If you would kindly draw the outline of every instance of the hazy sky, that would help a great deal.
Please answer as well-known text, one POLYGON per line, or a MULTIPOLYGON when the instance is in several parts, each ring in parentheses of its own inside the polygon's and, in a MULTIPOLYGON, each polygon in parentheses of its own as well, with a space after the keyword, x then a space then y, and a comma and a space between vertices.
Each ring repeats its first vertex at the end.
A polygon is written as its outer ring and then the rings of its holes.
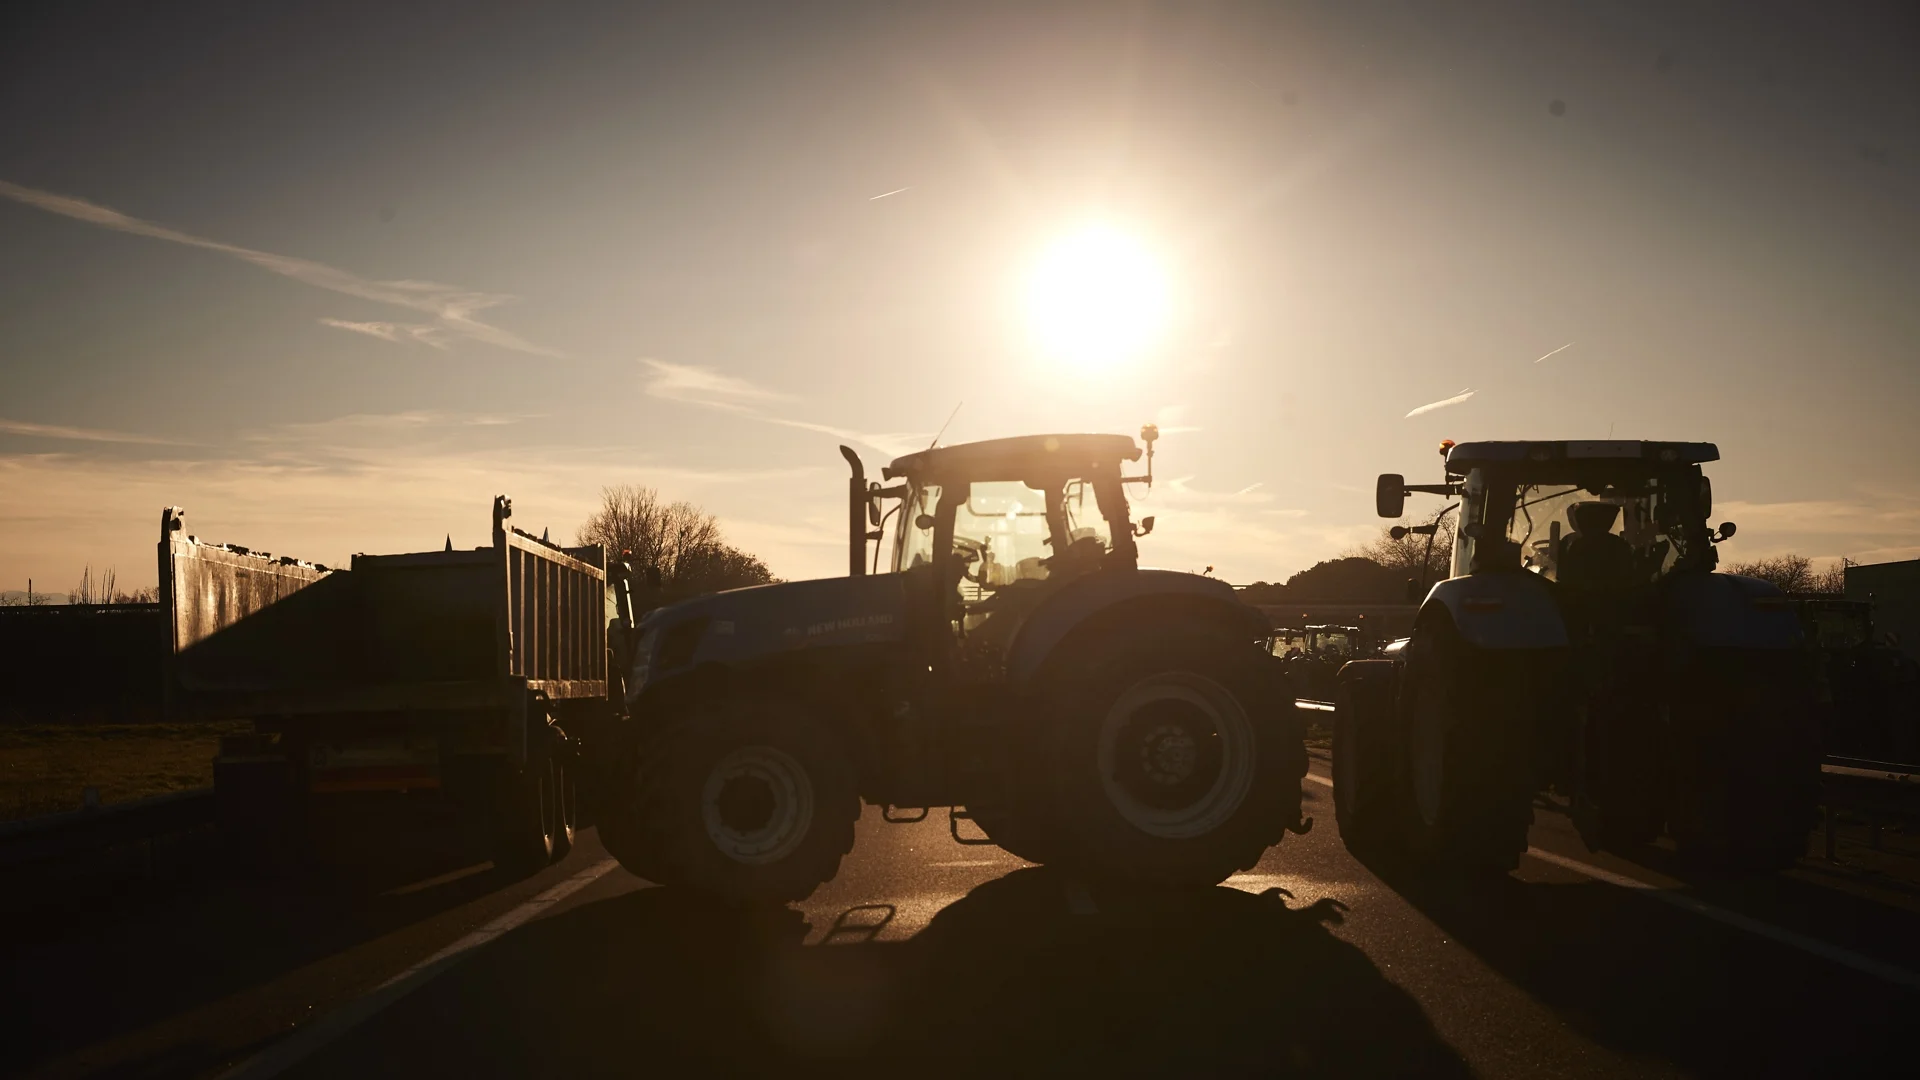
POLYGON ((1435 472, 1437 439, 1622 437, 1717 440, 1716 513, 1743 526, 1725 553, 1908 558, 1920 544, 1920 20, 1911 4, 1109 4, 436 5, 53 5, 0 26, 0 588, 67 588, 87 563, 151 584, 159 508, 178 502, 198 535, 315 559, 484 542, 490 496, 511 493, 523 527, 569 537, 606 483, 648 483, 717 511, 730 538, 793 578, 843 567, 843 439, 878 464, 927 440, 962 400, 945 442, 1046 430, 1163 430, 1145 561, 1246 580, 1282 578, 1370 534, 1373 474, 1435 472), (1027 326, 1022 286, 1051 241, 1093 222, 1130 235, 1162 265, 1172 304, 1166 333, 1151 352, 1095 371, 1040 353, 1027 326))

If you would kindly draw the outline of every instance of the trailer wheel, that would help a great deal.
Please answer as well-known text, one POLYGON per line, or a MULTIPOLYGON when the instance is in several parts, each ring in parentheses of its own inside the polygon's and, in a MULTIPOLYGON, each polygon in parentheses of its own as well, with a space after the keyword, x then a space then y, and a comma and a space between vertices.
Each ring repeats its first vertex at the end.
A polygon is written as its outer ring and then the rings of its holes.
POLYGON ((543 738, 531 739, 526 766, 516 769, 505 758, 494 761, 492 851, 495 867, 511 877, 526 877, 556 860, 562 834, 559 771, 543 738))
POLYGON ((1337 689, 1332 753, 1333 799, 1338 830, 1347 849, 1362 858, 1390 853, 1405 836, 1407 811, 1405 764, 1400 744, 1402 737, 1394 725, 1393 666, 1392 661, 1356 661, 1343 668, 1337 689))
POLYGON ((1807 851, 1807 837, 1819 814, 1821 747, 1810 679, 1793 665, 1795 658, 1777 652, 1755 650, 1703 656, 1693 676, 1676 696, 1669 716, 1674 748, 1674 784, 1669 828, 1683 857, 1733 871, 1772 872, 1792 867, 1807 851))
POLYGON ((1290 701, 1280 701, 1264 654, 1207 626, 1155 626, 1108 637, 1057 673, 1050 718, 1050 750, 1042 759, 1051 776, 1051 821, 1057 823, 1058 859, 1095 878, 1151 886, 1209 886, 1252 866, 1300 820, 1301 781, 1306 769, 1305 750, 1290 701))
POLYGON ((1527 834, 1532 818, 1534 725, 1526 695, 1525 672, 1513 657, 1468 646, 1449 619, 1439 618, 1418 630, 1410 647, 1404 684, 1405 742, 1410 813, 1406 815, 1408 848, 1417 859, 1435 868, 1459 871, 1503 873, 1515 869, 1527 846, 1527 834))
POLYGON ((713 704, 678 724, 642 751, 634 849, 642 864, 628 869, 659 884, 688 887, 734 903, 785 903, 804 899, 836 874, 842 857, 851 849, 860 803, 851 767, 836 739, 801 711, 766 699, 745 699, 713 704))

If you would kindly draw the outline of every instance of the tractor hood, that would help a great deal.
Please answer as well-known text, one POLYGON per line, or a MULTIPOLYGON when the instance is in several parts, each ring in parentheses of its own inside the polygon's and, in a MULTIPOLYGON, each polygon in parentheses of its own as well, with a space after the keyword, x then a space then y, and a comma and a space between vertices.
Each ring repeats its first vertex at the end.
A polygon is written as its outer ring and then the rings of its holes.
POLYGON ((628 684, 630 698, 638 695, 648 682, 707 663, 730 664, 813 648, 898 642, 904 635, 904 590, 900 574, 810 580, 749 587, 711 594, 650 611, 639 622, 640 638, 628 684))

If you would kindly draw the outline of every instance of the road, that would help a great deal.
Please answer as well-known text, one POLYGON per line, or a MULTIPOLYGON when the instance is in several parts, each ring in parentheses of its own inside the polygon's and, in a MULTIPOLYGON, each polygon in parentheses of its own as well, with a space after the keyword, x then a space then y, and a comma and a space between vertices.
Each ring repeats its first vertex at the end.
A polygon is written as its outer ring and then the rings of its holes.
POLYGON ((297 882, 192 875, 135 891, 116 890, 6 921, 7 1070, 43 1075, 304 1077, 802 1074, 890 1069, 911 1075, 1763 1075, 1860 1073, 1913 1055, 1912 1019, 1920 1010, 1920 889, 1810 860, 1791 875, 1758 881, 1683 880, 1665 851, 1651 848, 1632 861, 1586 853, 1560 813, 1542 806, 1520 872, 1478 885, 1384 881, 1346 854, 1333 825, 1324 759, 1316 758, 1307 796, 1317 828, 1270 851, 1255 870, 1200 893, 1148 896, 1105 893, 987 847, 956 845, 941 813, 916 826, 886 826, 870 811, 841 874, 806 902, 780 912, 731 913, 635 879, 609 862, 589 830, 564 864, 506 886, 459 854, 410 849, 403 835, 368 870, 297 882))

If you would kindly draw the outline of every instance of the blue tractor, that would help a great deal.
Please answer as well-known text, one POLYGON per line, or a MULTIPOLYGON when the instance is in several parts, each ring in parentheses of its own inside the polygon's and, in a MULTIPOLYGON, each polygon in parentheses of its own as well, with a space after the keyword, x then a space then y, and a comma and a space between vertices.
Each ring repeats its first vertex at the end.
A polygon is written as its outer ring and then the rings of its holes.
POLYGON ((916 821, 944 806, 955 838, 995 844, 1031 861, 1068 865, 1086 878, 1156 885, 1213 884, 1252 864, 1289 829, 1302 832, 1301 785, 1307 762, 1290 692, 1263 646, 1269 628, 1227 585, 1202 575, 1141 568, 1136 540, 1151 531, 1154 518, 1130 519, 1126 485, 1150 482, 1154 428, 1145 429, 1146 475, 1124 474, 1143 452, 1130 436, 1077 434, 1020 437, 930 449, 894 460, 873 483, 850 448, 848 576, 726 591, 656 609, 614 635, 626 706, 605 746, 599 811, 604 845, 636 875, 746 903, 802 899, 836 873, 864 801, 892 820, 916 821))
POLYGON ((1684 856, 1735 869, 1775 871, 1800 857, 1817 813, 1821 755, 1815 684, 1791 601, 1763 580, 1715 572, 1717 544, 1735 535, 1733 523, 1709 526, 1713 491, 1700 466, 1720 457, 1712 443, 1609 441, 1443 442, 1444 476, 1437 484, 1413 484, 1393 473, 1378 478, 1377 511, 1397 519, 1409 493, 1444 495, 1459 515, 1450 576, 1426 593, 1410 637, 1389 646, 1384 658, 1347 664, 1340 673, 1333 765, 1336 816, 1346 845, 1362 856, 1406 858, 1433 868, 1505 871, 1524 853, 1536 793, 1549 788, 1564 794, 1573 821, 1590 848, 1632 849, 1668 832, 1684 856))

